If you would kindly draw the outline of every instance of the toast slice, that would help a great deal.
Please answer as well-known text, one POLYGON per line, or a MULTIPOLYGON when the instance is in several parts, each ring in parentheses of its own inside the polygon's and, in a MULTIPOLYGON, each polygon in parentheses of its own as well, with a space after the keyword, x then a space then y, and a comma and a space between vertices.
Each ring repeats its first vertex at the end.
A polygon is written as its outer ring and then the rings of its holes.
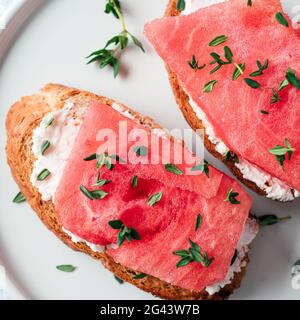
MULTIPOLYGON (((177 77, 175 73, 166 65, 170 83, 177 103, 186 120, 193 130, 203 130, 205 131, 205 127, 201 120, 197 117, 192 107, 189 102, 189 97, 181 86, 177 77)), ((207 150, 215 157, 223 162, 232 172, 239 180, 249 188, 254 191, 258 194, 263 196, 267 196, 266 192, 260 188, 252 181, 245 179, 240 171, 235 164, 234 159, 225 159, 223 155, 219 153, 216 149, 216 145, 210 141, 206 133, 204 134, 204 143, 207 150)), ((165 15, 171 17, 180 15, 180 11, 176 9, 177 0, 169 0, 165 15)))
MULTIPOLYGON (((13 105, 8 113, 6 122, 7 134, 7 160, 15 180, 30 205, 47 227, 51 231, 67 245, 74 250, 83 252, 96 259, 101 261, 103 265, 121 279, 147 292, 164 299, 189 300, 199 300, 206 299, 210 300, 223 299, 227 299, 232 292, 239 287, 246 271, 246 267, 249 260, 247 254, 243 261, 243 266, 240 272, 235 274, 231 283, 227 285, 214 295, 210 295, 204 290, 199 292, 187 290, 170 284, 154 277, 148 276, 142 279, 133 279, 133 276, 139 273, 134 270, 129 269, 117 263, 109 256, 105 253, 98 253, 91 250, 91 248, 84 243, 75 243, 63 230, 62 226, 58 223, 53 203, 50 201, 43 201, 40 194, 36 188, 31 185, 30 178, 35 159, 32 149, 32 135, 35 128, 39 126, 40 122, 45 115, 52 111, 62 109, 65 103, 68 102, 88 107, 92 100, 111 106, 116 101, 87 92, 55 84, 47 84, 38 94, 22 98, 20 101, 13 105)), ((130 111, 139 122, 153 128, 160 128, 149 118, 141 115, 124 106, 123 107, 130 111)))

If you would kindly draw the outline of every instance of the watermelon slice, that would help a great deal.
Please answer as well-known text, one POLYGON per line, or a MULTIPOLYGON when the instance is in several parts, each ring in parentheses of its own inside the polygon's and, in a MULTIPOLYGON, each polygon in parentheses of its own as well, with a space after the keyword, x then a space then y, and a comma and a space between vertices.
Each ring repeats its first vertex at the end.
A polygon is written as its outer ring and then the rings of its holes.
MULTIPOLYGON (((102 245, 116 244, 118 231, 112 228, 108 223, 113 220, 121 220, 124 225, 137 230, 142 240, 126 241, 116 249, 109 249, 107 252, 115 261, 135 270, 154 276, 178 286, 193 290, 201 290, 208 285, 224 279, 249 213, 252 202, 250 198, 236 182, 212 167, 209 167, 209 177, 204 173, 188 175, 191 165, 184 162, 176 165, 183 175, 177 175, 164 169, 166 157, 163 145, 158 153, 152 151, 152 144, 148 144, 147 155, 140 151, 137 159, 149 160, 153 152, 157 164, 151 164, 126 162, 122 160, 135 159, 137 147, 147 144, 151 138, 151 130, 118 112, 109 106, 93 103, 88 110, 78 135, 69 160, 55 196, 55 207, 59 221, 65 229, 93 244, 102 245), (189 248, 188 239, 194 240, 214 260, 208 268, 199 263, 191 262, 187 267, 175 268, 179 257, 171 252, 189 248), (100 178, 111 182, 99 187, 94 187, 98 176, 96 160, 84 161, 86 157, 96 153, 101 154, 104 149, 110 156, 114 151, 118 156, 113 168, 104 166, 100 170, 101 174, 100 178), (120 127, 126 124, 127 128, 126 134, 143 130, 144 136, 137 142, 132 142, 116 151, 115 144, 125 140, 124 132, 120 135, 120 127), (91 200, 80 189, 81 184, 89 191, 101 189, 107 193, 104 198, 91 200), (227 193, 231 188, 238 194, 239 206, 225 201, 227 193), (148 202, 148 198, 162 191, 162 198, 151 207, 148 202), (100 141, 102 132, 106 134, 115 132, 114 139, 100 141), (195 231, 196 218, 201 213, 203 221, 198 231, 195 231), (138 178, 137 185, 132 185, 133 176, 138 178)), ((175 140, 171 142, 172 158, 185 150, 182 144, 175 140)), ((194 158, 195 164, 201 161, 191 154, 189 158, 194 158)), ((160 136, 162 146, 165 138, 160 136)))
POLYGON ((275 17, 277 12, 283 12, 279 0, 254 1, 252 7, 247 6, 246 1, 231 0, 201 9, 192 14, 184 16, 161 18, 145 25, 145 34, 154 46, 157 52, 177 76, 182 86, 190 96, 201 108, 205 113, 217 136, 237 155, 283 181, 292 188, 300 191, 300 118, 299 89, 290 84, 279 92, 280 101, 270 104, 273 93, 272 88, 277 90, 284 79, 289 68, 293 69, 296 74, 300 79, 300 47, 299 34, 292 29, 292 22, 283 14, 290 27, 286 27, 279 23, 275 17), (213 59, 209 53, 215 52, 224 59, 224 46, 228 46, 232 51, 234 61, 239 64, 245 63, 245 73, 233 82, 232 78, 235 66, 231 64, 222 66, 217 72, 210 75, 210 71, 217 65, 209 65, 213 59), (293 148, 294 152, 290 160, 286 159, 283 168, 269 150, 277 145, 284 146, 286 138, 293 148), (263 64, 267 59, 269 64, 261 76, 251 77, 260 84, 261 88, 255 89, 245 83, 244 78, 251 78, 250 74, 258 69, 257 60, 263 64), (226 42, 215 47, 209 46, 210 41, 223 34, 229 38, 226 42), (187 62, 191 61, 193 54, 198 61, 199 65, 206 64, 204 69, 196 71, 191 68, 187 62), (204 92, 203 88, 211 79, 217 82, 210 93, 204 92), (262 114, 261 110, 267 111, 262 114))

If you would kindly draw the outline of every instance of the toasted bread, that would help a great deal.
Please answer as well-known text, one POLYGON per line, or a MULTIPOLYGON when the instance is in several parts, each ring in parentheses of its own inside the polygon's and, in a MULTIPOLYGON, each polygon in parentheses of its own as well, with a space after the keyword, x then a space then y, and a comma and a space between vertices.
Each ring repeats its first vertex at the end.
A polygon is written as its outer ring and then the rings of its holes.
MULTIPOLYGON (((8 113, 6 122, 7 134, 7 160, 15 180, 30 205, 47 227, 51 231, 67 245, 74 250, 83 252, 96 259, 101 261, 103 265, 121 279, 147 292, 164 299, 189 300, 199 300, 206 299, 210 300, 223 299, 227 299, 232 292, 239 287, 247 269, 244 266, 239 273, 235 273, 234 279, 217 293, 213 295, 209 295, 205 290, 199 292, 187 290, 170 284, 154 277, 148 276, 142 279, 133 279, 133 276, 140 272, 129 269, 115 262, 105 253, 98 253, 93 251, 84 243, 74 243, 68 235, 63 230, 62 226, 58 223, 55 212, 54 205, 51 201, 43 201, 40 194, 36 188, 31 185, 30 178, 34 163, 35 158, 32 152, 32 135, 35 128, 39 126, 40 122, 45 115, 52 111, 62 109, 66 101, 88 107, 92 100, 111 106, 114 102, 113 100, 87 92, 55 84, 49 84, 42 89, 38 94, 22 98, 21 100, 13 105, 8 113)), ((124 106, 128 110, 138 119, 140 123, 155 128, 159 126, 153 122, 149 117, 144 117, 124 106)), ((247 255, 243 261, 246 266, 249 261, 247 255)))

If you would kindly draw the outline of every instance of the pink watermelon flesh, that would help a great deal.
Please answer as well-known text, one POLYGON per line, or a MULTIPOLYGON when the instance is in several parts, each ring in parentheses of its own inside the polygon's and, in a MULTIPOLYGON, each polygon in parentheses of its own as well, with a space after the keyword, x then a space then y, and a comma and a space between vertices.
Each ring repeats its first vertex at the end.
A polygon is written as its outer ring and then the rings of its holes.
MULTIPOLYGON (((74 147, 55 196, 55 206, 58 218, 63 227, 78 236, 94 244, 105 245, 117 243, 117 231, 112 229, 107 223, 112 220, 120 220, 128 227, 132 227, 138 231, 143 240, 127 242, 117 249, 109 249, 108 254, 127 267, 154 276, 171 283, 192 290, 199 290, 225 277, 249 212, 251 205, 251 199, 236 182, 212 167, 209 167, 209 178, 204 174, 178 176, 166 171, 163 164, 162 151, 156 155, 160 164, 126 164, 116 163, 112 171, 105 168, 101 168, 101 178, 113 181, 100 188, 107 192, 108 196, 101 200, 90 200, 78 189, 81 184, 91 191, 99 188, 93 186, 97 177, 96 161, 87 162, 82 159, 96 152, 103 146, 103 142, 97 141, 96 137, 99 130, 105 128, 116 132, 116 140, 125 139, 124 135, 119 136, 119 121, 127 122, 128 130, 145 129, 145 127, 125 117, 120 113, 108 106, 95 103, 89 108, 76 140, 74 147), (215 258, 210 267, 206 268, 198 263, 192 263, 186 267, 175 269, 179 258, 171 253, 176 250, 189 248, 188 238, 198 243, 209 255, 215 258), (239 194, 240 205, 233 205, 224 201, 227 193, 231 188, 239 194), (160 191, 164 192, 161 201, 152 207, 147 204, 148 197, 160 191), (200 212, 203 217, 203 223, 198 232, 195 232, 196 217, 200 212), (132 187, 131 180, 134 175, 138 175, 138 184, 136 188, 132 187)), ((131 144, 119 156, 125 160, 127 155, 133 155, 131 144)), ((172 148, 182 152, 183 146, 177 142, 172 142, 172 148)), ((191 166, 183 163, 177 166, 183 171, 191 166)), ((150 136, 150 130, 146 129, 147 140, 150 136)), ((152 147, 148 146, 148 158, 152 147)), ((110 149, 106 142, 105 148, 110 149)), ((142 145, 140 140, 136 145, 142 145)), ((196 163, 201 161, 196 159, 196 163)))
MULTIPOLYGON (((270 104, 272 93, 271 87, 277 89, 285 77, 288 68, 292 68, 300 78, 300 46, 299 35, 291 27, 287 28, 277 22, 275 18, 276 12, 283 12, 278 0, 254 1, 252 7, 247 6, 245 1, 232 0, 202 9, 188 16, 170 17, 159 19, 147 24, 144 29, 146 35, 162 58, 176 74, 182 86, 205 113, 213 127, 217 136, 236 154, 261 168, 272 175, 284 181, 293 188, 300 190, 300 115, 299 90, 290 85, 280 92, 281 102, 270 104), (225 44, 232 50, 236 63, 246 63, 245 74, 235 81, 231 81, 235 67, 231 65, 224 66, 214 74, 208 74, 217 65, 209 66, 212 60, 210 53, 215 52, 224 58, 224 48, 225 44), (276 160, 275 156, 269 153, 269 149, 279 145, 283 146, 286 138, 295 150, 291 160, 284 163, 284 170, 276 160), (264 75, 253 78, 263 86, 256 90, 245 84, 243 78, 258 69, 256 63, 257 59, 263 63, 268 58, 270 67, 264 71, 264 75), (199 65, 206 64, 206 68, 195 72, 188 64, 194 54, 199 61, 199 65), (213 39, 221 35, 226 35, 228 39, 227 43, 214 47, 207 46, 213 39), (211 80, 218 81, 211 93, 203 93, 203 86, 211 80), (269 111, 268 115, 261 114, 260 110, 269 111)), ((285 16, 291 26, 292 22, 285 16)))

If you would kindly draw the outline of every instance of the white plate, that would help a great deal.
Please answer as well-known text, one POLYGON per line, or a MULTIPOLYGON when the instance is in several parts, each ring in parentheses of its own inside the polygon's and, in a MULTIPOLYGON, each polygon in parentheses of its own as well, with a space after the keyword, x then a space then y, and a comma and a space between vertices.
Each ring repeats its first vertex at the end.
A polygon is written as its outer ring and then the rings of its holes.
MULTIPOLYGON (((22 96, 33 93, 49 82, 57 82, 103 94, 121 101, 142 113, 150 115, 167 128, 187 128, 186 124, 174 101, 163 64, 142 35, 144 23, 162 15, 167 1, 156 0, 148 1, 126 0, 126 18, 129 29, 143 40, 147 54, 143 54, 136 50, 128 50, 121 61, 128 67, 128 75, 114 80, 110 70, 101 71, 95 66, 86 66, 84 58, 90 51, 101 47, 110 36, 119 31, 118 21, 103 13, 103 2, 98 0, 47 0, 21 1, 10 13, 8 28, 0 34, 0 57, 2 65, 0 71, 0 137, 1 155, 0 173, 0 264, 4 264, 9 275, 9 293, 11 297, 20 298, 47 299, 134 299, 152 298, 129 284, 119 285, 110 273, 105 270, 100 264, 87 256, 74 252, 64 245, 45 228, 27 204, 15 205, 10 201, 18 191, 5 160, 5 115, 11 104, 22 96), (75 273, 67 274, 57 271, 54 266, 68 263, 79 266, 75 273), (38 11, 24 23, 31 11, 39 7, 38 11), (5 59, 3 54, 11 47, 5 59), (17 38, 18 26, 22 29, 17 38)), ((299 299, 300 292, 292 289, 290 276, 291 266, 300 256, 300 228, 299 200, 289 204, 276 203, 257 196, 251 192, 255 200, 253 212, 257 214, 273 213, 280 215, 292 215, 292 220, 263 229, 253 244, 250 256, 251 262, 241 288, 232 297, 238 299, 299 299)), ((217 167, 228 173, 225 167, 208 154, 207 159, 217 167)), ((296 4, 298 0, 285 1, 285 7, 291 13, 296 4)))

